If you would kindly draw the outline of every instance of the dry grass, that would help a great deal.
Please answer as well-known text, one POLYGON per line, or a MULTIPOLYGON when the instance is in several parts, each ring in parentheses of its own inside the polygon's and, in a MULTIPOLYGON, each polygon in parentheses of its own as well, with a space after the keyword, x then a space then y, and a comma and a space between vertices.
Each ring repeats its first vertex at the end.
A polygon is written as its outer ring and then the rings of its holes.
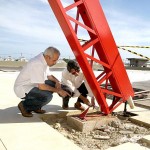
POLYGON ((27 63, 28 62, 15 61, 0 61, 0 67, 21 67, 27 63))

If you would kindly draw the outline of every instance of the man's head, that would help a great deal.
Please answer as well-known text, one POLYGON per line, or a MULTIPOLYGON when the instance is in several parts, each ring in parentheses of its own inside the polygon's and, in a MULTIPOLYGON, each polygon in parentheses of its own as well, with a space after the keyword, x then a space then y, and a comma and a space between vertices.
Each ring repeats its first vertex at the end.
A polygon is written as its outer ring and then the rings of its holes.
POLYGON ((51 66, 55 65, 58 59, 59 59, 60 53, 58 49, 54 47, 48 47, 44 52, 43 54, 48 66, 50 67, 51 66))
POLYGON ((73 60, 69 60, 67 64, 67 69, 70 73, 74 75, 80 71, 80 68, 77 62, 73 60))

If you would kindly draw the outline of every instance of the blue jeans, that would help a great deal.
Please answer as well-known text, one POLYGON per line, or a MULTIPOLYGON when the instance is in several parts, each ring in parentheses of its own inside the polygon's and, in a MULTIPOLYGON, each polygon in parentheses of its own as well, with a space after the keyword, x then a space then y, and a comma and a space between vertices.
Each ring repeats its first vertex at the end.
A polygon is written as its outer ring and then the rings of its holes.
MULTIPOLYGON (((23 104, 23 105, 27 112, 28 111, 32 111, 40 109, 45 105, 49 103, 52 100, 53 96, 53 92, 48 91, 44 90, 40 90, 39 88, 35 87, 29 91, 23 99, 24 99, 23 104)), ((48 80, 46 80, 45 83, 46 84, 52 87, 55 87, 55 82, 48 80)))

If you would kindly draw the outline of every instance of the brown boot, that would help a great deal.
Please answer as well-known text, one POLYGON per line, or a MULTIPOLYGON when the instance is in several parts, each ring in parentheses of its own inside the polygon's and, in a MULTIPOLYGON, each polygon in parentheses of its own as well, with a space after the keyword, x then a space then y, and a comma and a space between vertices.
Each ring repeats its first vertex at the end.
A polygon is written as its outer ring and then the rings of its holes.
POLYGON ((84 111, 86 109, 79 103, 81 102, 76 102, 74 105, 75 108, 79 110, 84 111))
POLYGON ((34 110, 35 113, 42 114, 46 113, 46 111, 41 109, 36 109, 38 110, 34 110))
POLYGON ((68 110, 69 108, 67 105, 66 107, 63 103, 62 107, 64 110, 68 110))
POLYGON ((22 101, 18 104, 18 107, 22 114, 22 116, 27 117, 32 117, 34 115, 30 112, 27 112, 24 107, 22 101))

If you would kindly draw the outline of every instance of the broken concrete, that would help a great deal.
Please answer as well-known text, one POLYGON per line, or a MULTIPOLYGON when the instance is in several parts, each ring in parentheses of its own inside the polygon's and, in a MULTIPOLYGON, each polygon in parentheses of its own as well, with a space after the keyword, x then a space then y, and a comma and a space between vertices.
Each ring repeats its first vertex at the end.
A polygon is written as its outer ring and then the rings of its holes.
POLYGON ((145 147, 138 145, 140 144, 134 143, 133 143, 127 142, 129 143, 125 143, 121 145, 114 147, 109 148, 106 150, 128 150, 126 149, 130 150, 132 149, 143 150, 148 150, 150 149, 145 147))
POLYGON ((141 139, 142 143, 146 143, 146 146, 150 148, 150 135, 146 135, 148 136, 145 136, 141 139))
POLYGON ((114 116, 110 115, 106 116, 103 116, 99 114, 94 113, 92 114, 88 114, 86 117, 86 119, 82 120, 77 116, 68 116, 67 119, 67 123, 75 129, 79 131, 86 132, 93 131, 94 129, 98 129, 102 127, 100 126, 106 125, 114 120, 118 120, 118 118, 114 116))

